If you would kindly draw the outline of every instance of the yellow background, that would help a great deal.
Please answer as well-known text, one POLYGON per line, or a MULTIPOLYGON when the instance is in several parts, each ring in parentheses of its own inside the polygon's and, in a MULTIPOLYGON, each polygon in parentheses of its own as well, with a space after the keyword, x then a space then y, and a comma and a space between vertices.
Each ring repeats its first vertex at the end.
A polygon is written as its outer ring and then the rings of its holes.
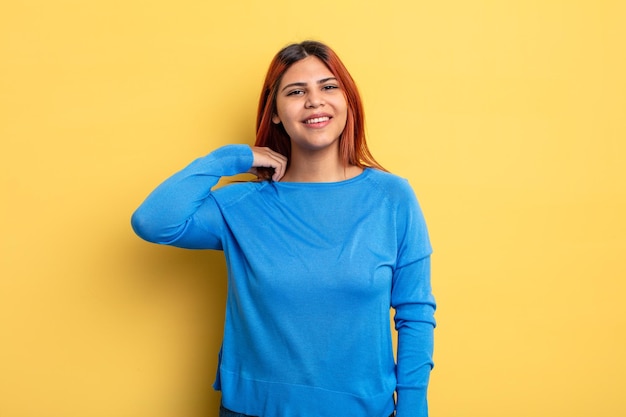
POLYGON ((216 415, 219 395, 211 390, 223 318, 226 273, 220 253, 187 251, 147 244, 133 235, 128 222, 133 210, 156 184, 191 160, 225 143, 252 143, 258 91, 270 58, 287 43, 313 37, 334 46, 358 82, 365 102, 371 150, 385 167, 410 179, 423 205, 434 245, 433 286, 439 303, 435 366, 429 391, 432 417, 483 417, 626 416, 626 261, 626 52, 626 7, 622 1, 411 1, 262 1, 34 0, 5 2, 0 13, 1 262, 0 267, 0 417, 187 417, 216 415))

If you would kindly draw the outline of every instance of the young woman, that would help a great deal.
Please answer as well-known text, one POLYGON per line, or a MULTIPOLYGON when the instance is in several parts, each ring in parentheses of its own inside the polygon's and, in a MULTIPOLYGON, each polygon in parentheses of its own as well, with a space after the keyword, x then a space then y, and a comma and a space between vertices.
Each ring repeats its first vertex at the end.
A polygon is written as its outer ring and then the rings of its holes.
POLYGON ((215 387, 223 393, 220 416, 299 417, 388 417, 427 417, 427 389, 432 361, 435 304, 430 285, 430 243, 422 213, 408 182, 383 170, 372 157, 365 143, 362 105, 355 83, 335 53, 323 43, 308 41, 283 48, 271 62, 259 101, 256 145, 226 145, 196 160, 158 186, 132 216, 134 232, 147 241, 187 248, 224 250, 228 269, 228 289, 225 327, 215 387), (246 172, 257 174, 259 181, 237 183, 213 190, 220 177, 246 172), (395 309, 395 327, 398 333, 397 365, 393 356, 389 316, 390 307, 395 309))

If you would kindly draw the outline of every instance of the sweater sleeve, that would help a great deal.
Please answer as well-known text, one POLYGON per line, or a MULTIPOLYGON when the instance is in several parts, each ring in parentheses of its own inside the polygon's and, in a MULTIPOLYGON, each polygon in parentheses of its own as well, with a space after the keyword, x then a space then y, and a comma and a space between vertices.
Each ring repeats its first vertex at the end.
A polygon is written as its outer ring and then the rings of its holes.
POLYGON ((220 211, 212 195, 212 189, 222 176, 228 176, 246 172, 251 168, 253 157, 250 147, 246 145, 228 145, 217 149, 204 157, 197 159, 180 171, 171 176, 150 193, 145 200, 132 215, 131 224, 135 233, 143 239, 155 243, 194 249, 222 249, 221 239, 225 225, 220 211))
POLYGON ((398 242, 399 246, 397 264, 394 272, 392 294, 392 306, 395 310, 395 327, 398 333, 397 368, 397 394, 396 417, 428 417, 427 391, 430 374, 433 364, 433 336, 435 324, 434 314, 436 305, 432 293, 430 279, 430 256, 431 250, 424 218, 412 190, 397 211, 398 242))

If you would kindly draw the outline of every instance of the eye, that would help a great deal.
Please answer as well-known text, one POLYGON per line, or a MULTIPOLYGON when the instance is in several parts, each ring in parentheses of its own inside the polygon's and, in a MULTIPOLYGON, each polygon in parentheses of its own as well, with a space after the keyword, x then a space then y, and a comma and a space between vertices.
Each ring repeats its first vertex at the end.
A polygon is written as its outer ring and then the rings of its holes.
POLYGON ((292 90, 287 93, 287 96, 297 96, 302 95, 304 94, 304 90, 292 90))
POLYGON ((339 86, 331 84, 327 85, 325 85, 321 88, 326 91, 331 91, 339 88, 339 86))

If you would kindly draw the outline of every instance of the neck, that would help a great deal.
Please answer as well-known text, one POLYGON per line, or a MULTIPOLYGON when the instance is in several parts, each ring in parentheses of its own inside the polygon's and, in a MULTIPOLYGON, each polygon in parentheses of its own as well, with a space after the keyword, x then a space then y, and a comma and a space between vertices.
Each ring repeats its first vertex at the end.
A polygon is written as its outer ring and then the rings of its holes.
POLYGON ((290 165, 285 175, 281 180, 287 182, 336 182, 346 180, 355 177, 361 173, 362 169, 353 165, 344 165, 339 156, 336 152, 324 155, 319 153, 306 153, 292 150, 290 161, 290 165))

